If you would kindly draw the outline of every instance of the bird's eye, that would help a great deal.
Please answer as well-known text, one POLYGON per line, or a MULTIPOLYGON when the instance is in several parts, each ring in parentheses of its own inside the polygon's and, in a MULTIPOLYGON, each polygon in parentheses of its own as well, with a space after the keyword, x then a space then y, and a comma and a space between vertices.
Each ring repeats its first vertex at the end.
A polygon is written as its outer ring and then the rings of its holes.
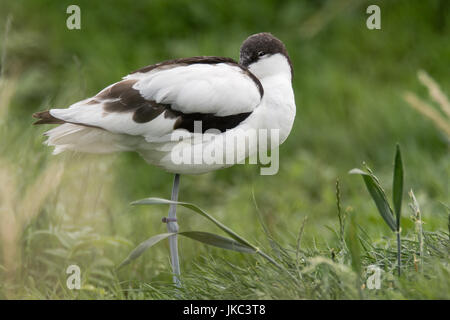
POLYGON ((261 57, 265 55, 265 52, 261 51, 259 53, 258 51, 258 56, 261 57))

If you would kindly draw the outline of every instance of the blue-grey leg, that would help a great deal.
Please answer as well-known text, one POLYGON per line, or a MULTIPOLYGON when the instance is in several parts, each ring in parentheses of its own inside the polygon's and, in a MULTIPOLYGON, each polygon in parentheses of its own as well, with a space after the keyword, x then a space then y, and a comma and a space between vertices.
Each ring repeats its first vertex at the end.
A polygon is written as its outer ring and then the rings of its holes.
MULTIPOLYGON (((171 256, 171 261, 173 273, 173 282, 177 287, 181 287, 181 283, 179 278, 180 274, 180 269, 178 253, 177 234, 169 237, 170 252, 171 256)), ((169 210, 167 222, 167 228, 168 232, 175 233, 179 231, 176 215, 176 204, 171 204, 169 210)), ((180 176, 179 174, 175 174, 174 178, 172 191, 171 198, 172 201, 178 201, 178 197, 180 176)))

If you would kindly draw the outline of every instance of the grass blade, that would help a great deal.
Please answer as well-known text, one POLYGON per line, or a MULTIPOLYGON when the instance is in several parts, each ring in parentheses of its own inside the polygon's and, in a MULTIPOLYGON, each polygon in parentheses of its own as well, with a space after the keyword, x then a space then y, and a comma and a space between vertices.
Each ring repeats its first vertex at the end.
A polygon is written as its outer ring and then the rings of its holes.
MULTIPOLYGON (((232 239, 226 238, 219 235, 214 234, 206 232, 194 231, 186 231, 177 233, 178 234, 203 243, 205 244, 239 252, 250 253, 256 253, 255 249, 246 245, 244 245, 232 239)), ((119 266, 118 269, 119 269, 128 264, 143 254, 145 251, 159 242, 176 233, 164 233, 152 237, 139 244, 119 266)))
POLYGON ((354 271, 359 275, 361 274, 361 250, 359 241, 357 233, 357 227, 355 219, 353 215, 350 217, 350 221, 346 237, 346 241, 351 259, 351 264, 354 271))
POLYGON ((380 214, 392 231, 396 232, 396 223, 394 220, 392 210, 386 198, 386 196, 383 190, 377 181, 376 177, 359 169, 353 169, 348 173, 353 174, 358 174, 362 176, 366 186, 369 192, 377 207, 380 214))
POLYGON ((226 238, 222 236, 206 232, 194 231, 188 231, 184 232, 179 232, 178 234, 203 243, 208 245, 239 252, 250 253, 255 253, 256 250, 248 246, 242 244, 232 239, 226 238))
POLYGON ((118 269, 119 269, 128 264, 132 261, 134 260, 144 253, 144 251, 161 241, 167 238, 172 235, 174 234, 172 233, 162 233, 164 234, 159 234, 148 239, 138 245, 129 255, 119 266, 118 269))
POLYGON ((357 232, 357 226, 354 215, 351 214, 348 229, 345 242, 346 242, 349 254, 351 258, 351 264, 353 269, 357 275, 356 283, 356 287, 359 294, 359 299, 363 299, 361 287, 362 282, 361 275, 362 275, 361 250, 360 243, 357 232))
POLYGON ((401 155, 400 147, 397 143, 396 149, 396 153, 394 163, 393 189, 393 204, 395 212, 396 218, 396 223, 397 231, 401 230, 400 229, 400 223, 401 211, 403 191, 403 165, 401 155))

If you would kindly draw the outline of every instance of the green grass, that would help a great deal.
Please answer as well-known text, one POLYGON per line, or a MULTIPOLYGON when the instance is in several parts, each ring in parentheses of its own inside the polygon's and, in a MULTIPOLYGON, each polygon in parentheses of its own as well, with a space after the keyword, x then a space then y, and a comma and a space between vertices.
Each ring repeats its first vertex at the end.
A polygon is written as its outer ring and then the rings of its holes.
MULTIPOLYGON (((430 100, 426 89, 417 78, 417 70, 426 70, 449 96, 450 78, 446 67, 450 54, 450 13, 448 1, 374 1, 381 6, 382 30, 372 32, 365 27, 365 8, 375 2, 349 1, 327 10, 328 1, 248 1, 137 1, 134 5, 119 0, 107 6, 91 1, 78 1, 82 14, 82 30, 70 31, 65 28, 67 1, 0 1, 0 47, 3 75, 0 85, 0 298, 61 299, 305 299, 450 299, 448 214, 450 163, 448 138, 432 122, 410 107, 403 97, 405 91, 413 92, 426 101, 430 100), (295 75, 293 83, 297 106, 297 117, 290 137, 280 148, 280 172, 274 176, 260 176, 258 166, 237 166, 205 175, 181 177, 180 200, 196 204, 252 243, 261 247, 281 265, 280 269, 257 256, 216 249, 185 238, 180 239, 180 248, 183 288, 177 292, 171 283, 168 243, 164 240, 120 271, 115 269, 136 245, 153 235, 166 232, 160 218, 167 214, 166 206, 132 207, 129 203, 149 196, 169 199, 172 176, 147 164, 135 153, 98 156, 68 153, 54 157, 43 144, 42 133, 50 127, 33 127, 31 113, 53 107, 64 107, 95 93, 134 69, 163 60, 191 55, 223 55, 238 59, 239 44, 250 34, 268 30, 285 42, 293 62, 295 75), (382 183, 392 179, 392 150, 397 142, 401 145, 405 174, 404 191, 414 190, 423 219, 423 258, 419 256, 419 235, 405 193, 402 212, 402 277, 396 275, 396 239, 379 215, 361 179, 348 175, 348 171, 365 161, 376 173, 387 193, 392 194, 391 186, 382 183), (65 269, 72 264, 80 265, 82 275, 82 290, 67 290, 65 269), (382 288, 378 290, 363 289, 367 276, 367 267, 376 264, 382 269, 382 288), (340 233, 335 184, 338 178, 340 182, 340 206, 346 222, 340 233), (308 35, 312 21, 318 21, 318 33, 308 35), (5 28, 8 15, 13 21, 5 38, 5 28), (299 247, 298 236, 306 217, 299 247)), ((221 231, 181 206, 178 211, 181 230, 221 231)))

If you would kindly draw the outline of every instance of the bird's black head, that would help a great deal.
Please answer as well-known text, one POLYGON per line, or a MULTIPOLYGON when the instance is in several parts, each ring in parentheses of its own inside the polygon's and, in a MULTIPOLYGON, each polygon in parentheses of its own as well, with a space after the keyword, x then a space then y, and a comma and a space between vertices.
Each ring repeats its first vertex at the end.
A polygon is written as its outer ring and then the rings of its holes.
POLYGON ((260 33, 249 36, 243 43, 240 49, 240 64, 247 67, 261 59, 278 53, 285 56, 291 68, 291 74, 293 70, 291 62, 287 51, 285 46, 282 41, 281 41, 269 33, 263 32, 265 33, 260 33))

